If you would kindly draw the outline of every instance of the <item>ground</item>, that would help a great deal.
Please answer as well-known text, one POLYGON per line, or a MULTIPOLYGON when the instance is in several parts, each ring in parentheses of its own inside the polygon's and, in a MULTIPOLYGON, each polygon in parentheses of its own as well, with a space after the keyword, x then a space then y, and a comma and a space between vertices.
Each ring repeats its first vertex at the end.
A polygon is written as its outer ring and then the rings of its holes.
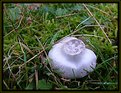
POLYGON ((118 5, 115 3, 89 3, 85 4, 81 3, 63 3, 59 4, 57 3, 53 4, 49 3, 32 4, 18 3, 7 3, 2 6, 4 7, 3 12, 4 12, 3 17, 3 58, 3 90, 26 90, 30 89, 39 90, 43 89, 58 90, 62 90, 60 89, 67 90, 118 90, 118 5), (87 48, 89 48, 93 50, 97 56, 97 65, 93 72, 86 76, 82 78, 78 79, 65 79, 60 76, 58 72, 52 70, 49 64, 48 53, 52 46, 65 36, 73 36, 83 40, 85 43, 87 48))

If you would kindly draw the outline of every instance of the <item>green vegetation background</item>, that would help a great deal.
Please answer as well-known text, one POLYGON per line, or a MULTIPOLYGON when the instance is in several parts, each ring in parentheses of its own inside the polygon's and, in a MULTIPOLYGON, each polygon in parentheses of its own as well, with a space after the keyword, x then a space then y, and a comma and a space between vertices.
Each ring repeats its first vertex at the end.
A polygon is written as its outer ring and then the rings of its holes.
POLYGON ((90 3, 86 4, 78 3, 65 3, 57 4, 59 3, 51 4, 47 3, 43 4, 35 4, 13 3, 4 4, 3 24, 4 32, 3 30, 4 36, 4 42, 3 46, 4 50, 3 61, 3 90, 32 90, 30 89, 38 90, 118 90, 118 40, 117 36, 118 30, 118 7, 116 3, 90 3), (49 64, 49 61, 47 56, 48 52, 56 42, 67 35, 70 36, 74 36, 81 39, 86 43, 86 47, 90 48, 96 53, 97 57, 97 65, 95 70, 87 76, 80 79, 76 79, 72 80, 60 77, 58 72, 52 70, 49 64))

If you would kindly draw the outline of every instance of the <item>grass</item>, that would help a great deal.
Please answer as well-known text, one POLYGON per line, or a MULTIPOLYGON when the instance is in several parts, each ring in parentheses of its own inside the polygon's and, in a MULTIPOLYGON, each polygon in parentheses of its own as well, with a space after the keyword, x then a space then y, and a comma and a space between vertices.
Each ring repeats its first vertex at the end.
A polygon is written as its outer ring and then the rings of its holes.
POLYGON ((73 3, 63 4, 65 3, 59 4, 43 4, 27 5, 23 3, 13 4, 15 3, 4 3, 4 9, 3 20, 4 18, 3 26, 4 30, 3 31, 4 35, 3 37, 4 41, 3 46, 4 51, 3 60, 3 90, 32 90, 30 89, 38 90, 117 90, 118 88, 118 42, 117 37, 118 25, 117 21, 118 17, 118 13, 117 4, 113 3, 104 3, 95 4, 91 3, 85 4, 80 3, 80 4, 73 3), (78 79, 65 79, 61 77, 58 72, 52 70, 49 64, 48 52, 57 41, 66 36, 74 36, 83 40, 88 48, 92 49, 96 53, 97 57, 97 65, 94 71, 88 75, 82 78, 78 79))

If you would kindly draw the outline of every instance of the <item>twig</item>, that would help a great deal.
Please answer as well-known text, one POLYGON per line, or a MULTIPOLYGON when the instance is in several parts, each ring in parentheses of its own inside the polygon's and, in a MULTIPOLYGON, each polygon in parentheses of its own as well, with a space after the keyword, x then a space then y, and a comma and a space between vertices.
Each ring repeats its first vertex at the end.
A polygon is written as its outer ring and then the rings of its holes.
POLYGON ((82 24, 91 18, 92 17, 89 17, 83 21, 79 24, 77 26, 75 29, 76 29, 82 24))
POLYGON ((37 91, 38 89, 38 71, 36 70, 37 66, 35 61, 35 75, 36 87, 37 91))
POLYGON ((10 66, 8 62, 8 59, 6 58, 7 59, 6 62, 8 66, 8 68, 14 79, 16 80, 16 78, 12 71, 10 66))
MULTIPOLYGON (((44 53, 45 53, 47 59, 49 62, 49 58, 45 50, 45 49, 40 41, 36 35, 35 36, 35 37, 39 43, 42 48, 44 53)), ((53 75, 54 78, 56 83, 58 84, 61 83, 60 84, 62 83, 58 80, 57 79, 57 78, 47 66, 46 64, 45 66, 49 72, 53 75), (59 82, 59 83, 58 83, 58 82, 59 82)))
MULTIPOLYGON (((86 27, 90 27, 99 26, 99 25, 98 25, 86 25, 74 31, 68 35, 67 36, 73 35, 75 33, 86 27)), ((100 26, 102 26, 104 25, 100 25, 100 26)))
POLYGON ((20 42, 19 42, 21 46, 23 46, 30 54, 34 56, 34 53, 28 48, 30 47, 28 47, 24 44, 20 42))
POLYGON ((18 43, 19 42, 15 42, 13 46, 12 44, 12 48, 11 46, 10 49, 9 49, 7 54, 9 58, 11 56, 10 52, 18 43))
POLYGON ((74 36, 80 36, 91 37, 95 37, 102 38, 104 37, 93 35, 86 34, 83 34, 79 35, 71 35, 74 36))
POLYGON ((88 6, 92 8, 101 12, 104 14, 108 15, 109 17, 109 14, 102 10, 100 10, 100 9, 93 6, 87 5, 88 6))
POLYGON ((39 43, 43 50, 43 51, 45 54, 48 60, 49 60, 48 56, 45 50, 45 49, 40 41, 36 35, 35 36, 35 37, 39 43))
POLYGON ((111 45, 111 42, 104 30, 100 25, 96 18, 94 16, 91 12, 84 3, 83 5, 88 12, 90 16, 94 17, 93 18, 100 27, 102 31, 108 40, 111 45))
POLYGON ((24 63, 18 67, 20 67, 20 68, 32 60, 36 57, 40 55, 43 51, 44 50, 41 51, 37 54, 24 63))
POLYGON ((10 89, 4 80, 3 81, 4 84, 8 90, 10 89))
POLYGON ((20 19, 18 26, 14 29, 18 29, 19 28, 24 17, 22 15, 20 19))
POLYGON ((72 13, 74 14, 69 14, 61 16, 57 16, 56 19, 65 17, 72 16, 76 14, 80 14, 78 13, 72 13))
POLYGON ((12 30, 4 36, 4 38, 13 32, 15 31, 13 30, 12 30))

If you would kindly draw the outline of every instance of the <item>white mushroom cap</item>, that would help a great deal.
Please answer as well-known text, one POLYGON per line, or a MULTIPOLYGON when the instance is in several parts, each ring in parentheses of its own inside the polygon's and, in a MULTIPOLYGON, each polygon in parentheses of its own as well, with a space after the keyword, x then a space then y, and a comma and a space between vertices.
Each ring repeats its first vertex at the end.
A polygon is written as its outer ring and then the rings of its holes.
POLYGON ((67 37, 63 39, 59 42, 60 43, 55 44, 51 50, 49 51, 49 55, 48 55, 52 61, 50 62, 53 69, 57 69, 60 73, 61 76, 65 78, 72 78, 70 79, 76 78, 80 78, 85 76, 90 72, 92 72, 96 65, 96 56, 92 50, 85 48, 85 45, 82 40, 80 40, 74 37, 67 37))

